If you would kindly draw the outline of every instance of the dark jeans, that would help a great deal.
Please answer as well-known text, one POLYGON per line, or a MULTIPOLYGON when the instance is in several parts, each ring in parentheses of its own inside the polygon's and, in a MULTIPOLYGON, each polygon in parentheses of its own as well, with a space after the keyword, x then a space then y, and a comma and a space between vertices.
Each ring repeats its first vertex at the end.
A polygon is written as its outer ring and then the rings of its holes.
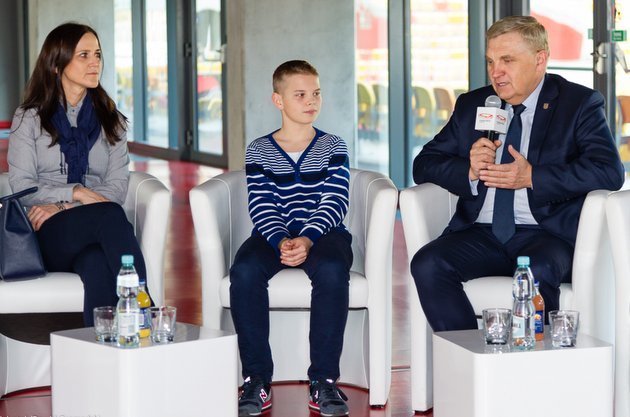
MULTIPOLYGON (((523 255, 530 257, 530 266, 535 277, 540 283, 540 291, 545 303, 545 310, 550 311, 559 308, 560 283, 571 281, 571 275, 574 247, 565 241, 552 235, 538 227, 518 226, 513 237, 503 245, 495 237, 489 225, 475 225, 465 230, 445 234, 421 248, 411 260, 411 272, 414 279, 422 307, 429 323, 434 331, 469 329, 477 329, 477 322, 474 311, 463 289, 463 282, 483 276, 512 276, 516 267, 516 257, 523 255)), ((506 293, 505 298, 512 298, 512 293, 506 293)))
POLYGON ((80 276, 84 286, 84 322, 86 326, 93 326, 93 308, 99 306, 115 306, 118 300, 116 293, 116 281, 123 253, 134 255, 134 265, 141 279, 146 279, 146 269, 143 257, 131 224, 129 223, 121 206, 111 201, 80 206, 57 213, 46 221, 37 233, 42 254, 48 272, 74 272, 80 276))
MULTIPOLYGON (((321 380, 329 378, 335 380, 339 377, 339 362, 343 344, 343 339, 349 304, 349 273, 353 259, 351 247, 351 236, 348 232, 333 230, 319 239, 311 249, 305 262, 299 266, 308 276, 312 283, 310 318, 310 353, 311 365, 307 373, 311 380, 321 380)), ((273 364, 269 340, 269 314, 268 281, 278 272, 288 266, 281 264, 275 251, 262 236, 252 236, 246 240, 238 251, 230 271, 230 292, 231 312, 238 338, 239 351, 243 368, 243 376, 259 376, 269 383, 272 379, 273 364)))

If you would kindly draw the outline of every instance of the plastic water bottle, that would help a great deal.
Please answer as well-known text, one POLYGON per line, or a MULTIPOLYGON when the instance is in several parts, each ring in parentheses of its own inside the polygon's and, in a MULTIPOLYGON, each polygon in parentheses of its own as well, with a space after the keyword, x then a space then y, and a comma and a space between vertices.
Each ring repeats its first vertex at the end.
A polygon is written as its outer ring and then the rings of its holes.
POLYGON ((517 268, 514 274, 513 283, 513 294, 514 302, 512 312, 512 338, 513 346, 518 349, 528 350, 533 348, 535 344, 535 308, 532 300, 535 292, 534 281, 533 275, 529 267, 530 261, 529 256, 519 256, 517 259, 517 268))
POLYGON ((140 311, 137 298, 139 282, 138 275, 134 267, 134 259, 132 255, 122 255, 122 265, 117 278, 117 292, 119 299, 116 309, 117 331, 118 345, 121 347, 135 347, 139 346, 139 317, 140 311))

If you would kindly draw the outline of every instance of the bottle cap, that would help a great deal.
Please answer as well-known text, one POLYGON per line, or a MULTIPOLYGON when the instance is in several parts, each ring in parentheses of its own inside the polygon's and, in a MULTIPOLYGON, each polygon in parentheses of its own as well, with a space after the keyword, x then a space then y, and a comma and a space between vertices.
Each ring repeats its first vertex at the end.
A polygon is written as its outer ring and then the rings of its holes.
POLYGON ((134 263, 134 259, 133 255, 125 254, 126 255, 122 255, 121 260, 122 264, 125 265, 133 264, 134 263))
POLYGON ((530 260, 529 256, 518 256, 517 261, 518 266, 529 266, 530 264, 530 260))

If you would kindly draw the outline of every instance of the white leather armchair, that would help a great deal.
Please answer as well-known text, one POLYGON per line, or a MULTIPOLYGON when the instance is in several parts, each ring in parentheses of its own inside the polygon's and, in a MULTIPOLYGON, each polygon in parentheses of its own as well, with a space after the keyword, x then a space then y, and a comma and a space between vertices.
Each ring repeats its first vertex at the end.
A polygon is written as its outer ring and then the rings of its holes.
POLYGON ((615 304, 616 313, 615 318, 615 417, 630 417, 630 190, 624 190, 610 194, 606 206, 608 229, 610 234, 616 281, 615 304))
MULTIPOLYGON (((609 191, 597 190, 588 194, 581 213, 574 256, 572 284, 561 284, 560 306, 564 309, 574 309, 580 311, 580 332, 612 343, 614 339, 613 307, 610 301, 614 298, 614 279, 608 231, 606 226, 605 205, 609 191)), ((399 202, 409 261, 422 246, 439 236, 447 225, 456 208, 457 196, 434 184, 426 183, 401 190, 399 202)), ((409 285, 409 295, 411 338, 411 390, 412 410, 425 411, 433 406, 432 331, 421 308, 415 284, 411 278, 409 285)), ((512 308, 512 277, 494 277, 480 278, 464 283, 464 288, 478 316, 485 307, 499 307, 512 308)))
MULTIPOLYGON (((171 204, 170 191, 156 178, 149 174, 141 172, 131 172, 127 196, 123 206, 129 220, 132 224, 145 259, 147 274, 147 284, 156 306, 163 304, 164 298, 163 271, 165 243, 171 204)), ((0 281, 0 314, 83 312, 83 285, 79 276, 73 273, 60 273, 56 272, 37 279, 12 282, 0 281)), ((50 362, 50 346, 23 342, 0 334, 0 395, 26 388, 51 385, 50 362)), ((8 174, 0 174, 0 196, 12 193, 8 181, 8 174)))
MULTIPOLYGON (((377 173, 352 169, 350 175, 350 210, 344 222, 353 236, 352 244, 354 257, 350 280, 350 307, 340 367, 342 382, 370 388, 369 403, 373 405, 385 405, 391 384, 392 318, 392 261, 393 231, 398 191, 389 178, 377 173)), ((203 326, 225 329, 233 329, 230 312, 229 283, 229 270, 236 252, 245 239, 250 236, 253 227, 248 213, 245 171, 234 171, 212 178, 191 190, 190 198, 196 237, 201 253, 203 326)), ((269 281, 270 321, 270 341, 274 362, 274 380, 308 380, 307 369, 310 363, 308 337, 311 284, 305 273, 299 269, 284 269, 269 281)))

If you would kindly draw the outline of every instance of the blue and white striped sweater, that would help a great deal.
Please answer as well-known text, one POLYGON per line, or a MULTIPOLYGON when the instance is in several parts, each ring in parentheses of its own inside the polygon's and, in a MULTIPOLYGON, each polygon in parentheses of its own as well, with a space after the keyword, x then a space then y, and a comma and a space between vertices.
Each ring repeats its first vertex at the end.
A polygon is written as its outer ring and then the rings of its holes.
POLYGON ((270 134, 255 140, 248 146, 246 153, 246 168, 248 192, 249 210, 256 231, 263 235, 276 251, 280 241, 286 237, 305 236, 314 242, 332 229, 338 227, 344 228, 342 222, 348 210, 349 176, 349 166, 347 146, 341 138, 316 129, 316 135, 296 163, 283 151, 270 134))

